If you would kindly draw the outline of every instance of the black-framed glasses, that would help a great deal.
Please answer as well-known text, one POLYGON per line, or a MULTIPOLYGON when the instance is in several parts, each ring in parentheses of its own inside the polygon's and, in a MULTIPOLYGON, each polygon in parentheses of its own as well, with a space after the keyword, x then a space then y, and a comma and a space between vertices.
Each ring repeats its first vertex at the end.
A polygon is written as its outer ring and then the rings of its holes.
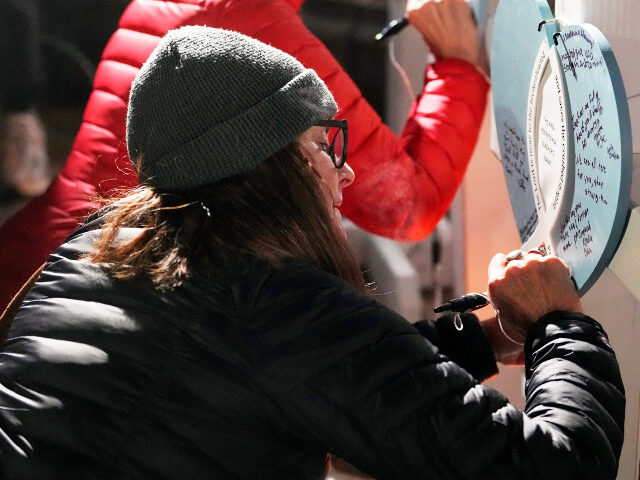
POLYGON ((348 121, 343 119, 344 120, 322 120, 315 124, 318 126, 327 127, 327 139, 328 137, 327 152, 331 158, 335 167, 339 169, 343 167, 346 161, 347 156, 348 134, 348 121))

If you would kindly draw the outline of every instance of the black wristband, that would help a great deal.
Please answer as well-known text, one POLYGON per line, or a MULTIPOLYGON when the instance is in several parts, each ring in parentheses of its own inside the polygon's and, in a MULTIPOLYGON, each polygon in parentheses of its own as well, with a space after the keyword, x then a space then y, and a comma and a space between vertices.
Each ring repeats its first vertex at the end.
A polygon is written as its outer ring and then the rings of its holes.
POLYGON ((483 330, 477 317, 471 313, 464 313, 460 315, 462 322, 463 328, 459 331, 454 324, 454 315, 448 315, 438 318, 435 322, 425 321, 418 322, 414 324, 420 333, 437 346, 441 353, 466 370, 478 380, 482 381, 498 373, 498 369, 491 345, 483 330))

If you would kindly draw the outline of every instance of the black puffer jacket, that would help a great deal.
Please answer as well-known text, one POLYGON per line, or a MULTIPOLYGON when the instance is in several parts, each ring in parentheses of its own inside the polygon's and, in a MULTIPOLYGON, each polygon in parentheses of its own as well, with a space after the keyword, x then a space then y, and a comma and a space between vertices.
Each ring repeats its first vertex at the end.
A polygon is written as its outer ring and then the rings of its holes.
POLYGON ((339 456, 378 479, 614 479, 623 436, 624 394, 616 359, 599 324, 582 314, 555 312, 534 325, 526 341, 527 413, 518 411, 499 393, 478 383, 470 374, 441 354, 415 327, 369 298, 362 297, 342 281, 295 259, 276 270, 257 261, 241 263, 232 270, 212 278, 197 274, 182 287, 162 295, 143 282, 115 282, 94 265, 75 259, 90 246, 95 233, 88 228, 78 232, 50 258, 47 268, 15 318, 5 350, 0 356, 0 473, 2 478, 223 479, 321 479, 328 451, 339 456))

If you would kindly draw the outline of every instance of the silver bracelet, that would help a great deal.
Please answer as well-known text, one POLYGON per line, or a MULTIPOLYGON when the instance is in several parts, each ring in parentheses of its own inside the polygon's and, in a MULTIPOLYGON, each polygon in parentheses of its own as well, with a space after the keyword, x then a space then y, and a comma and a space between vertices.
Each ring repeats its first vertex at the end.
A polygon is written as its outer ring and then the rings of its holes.
POLYGON ((506 333, 501 321, 499 311, 498 309, 488 296, 484 294, 479 294, 484 297, 487 301, 494 309, 496 318, 501 331, 504 336, 513 343, 522 346, 525 344, 516 340, 506 333))

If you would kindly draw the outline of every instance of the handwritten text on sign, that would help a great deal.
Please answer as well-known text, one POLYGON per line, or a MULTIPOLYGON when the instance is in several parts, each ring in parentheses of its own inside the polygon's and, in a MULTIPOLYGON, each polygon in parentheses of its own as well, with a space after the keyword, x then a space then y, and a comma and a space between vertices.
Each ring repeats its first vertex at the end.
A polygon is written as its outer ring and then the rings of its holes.
MULTIPOLYGON (((530 174, 526 151, 526 146, 524 135, 518 131, 518 128, 506 121, 503 123, 501 151, 501 157, 503 165, 503 170, 509 184, 514 182, 523 194, 529 194, 530 190, 530 174)), ((526 221, 523 223, 518 220, 518 227, 520 238, 525 239, 529 237, 533 232, 537 223, 538 217, 535 207, 531 205, 531 211, 527 213, 526 221)))
POLYGON ((572 27, 562 33, 560 45, 564 48, 561 54, 562 68, 564 72, 572 108, 571 124, 574 136, 575 160, 574 199, 570 208, 562 213, 560 227, 560 242, 557 248, 559 255, 565 255, 572 269, 582 273, 585 278, 592 274, 592 270, 601 257, 610 235, 611 227, 616 211, 620 181, 620 151, 618 118, 615 100, 606 64, 601 51, 596 43, 586 31, 578 27, 572 27))

